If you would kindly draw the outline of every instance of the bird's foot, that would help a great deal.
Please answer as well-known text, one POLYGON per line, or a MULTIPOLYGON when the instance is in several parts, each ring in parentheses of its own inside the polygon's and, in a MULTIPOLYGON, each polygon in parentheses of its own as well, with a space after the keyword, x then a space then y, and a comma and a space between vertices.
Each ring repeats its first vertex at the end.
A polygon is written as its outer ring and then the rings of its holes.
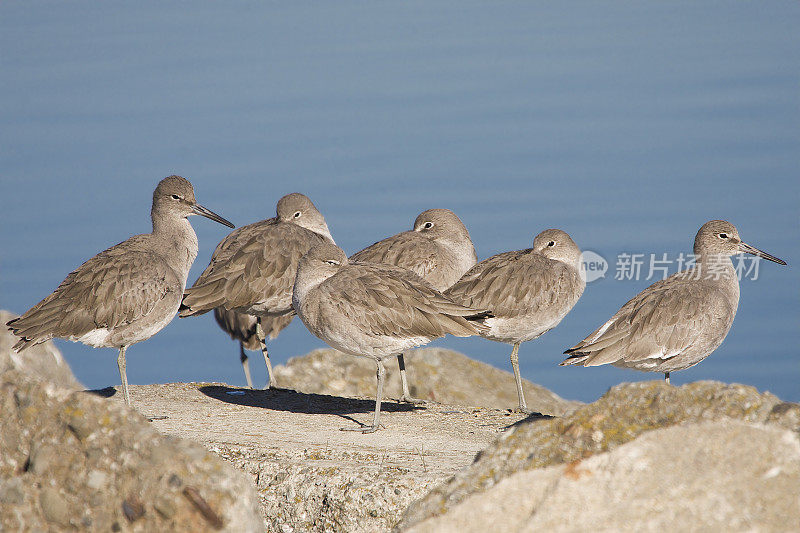
POLYGON ((526 407, 519 407, 512 409, 513 413, 529 415, 536 413, 536 412, 531 410, 526 407))
POLYGON ((360 432, 363 434, 373 433, 380 429, 385 428, 385 427, 379 424, 377 425, 362 425, 356 428, 350 427, 343 427, 339 429, 342 431, 355 431, 360 432))
POLYGON ((413 397, 409 395, 403 394, 397 401, 417 405, 427 404, 427 400, 422 399, 413 397))
POLYGON ((158 415, 156 416, 146 416, 147 420, 151 422, 158 420, 165 420, 170 418, 167 416, 162 415, 158 415))

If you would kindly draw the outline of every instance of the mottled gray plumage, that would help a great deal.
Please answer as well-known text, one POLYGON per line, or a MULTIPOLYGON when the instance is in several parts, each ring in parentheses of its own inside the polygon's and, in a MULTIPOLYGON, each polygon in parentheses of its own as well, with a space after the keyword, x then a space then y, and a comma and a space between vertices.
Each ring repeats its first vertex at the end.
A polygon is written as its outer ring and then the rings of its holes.
MULTIPOLYGON (((253 388, 248 359, 245 349, 250 350, 257 350, 262 346, 257 334, 258 318, 254 316, 227 310, 222 307, 216 307, 214 311, 214 317, 218 325, 234 340, 239 341, 240 353, 240 359, 246 379, 248 387, 253 388)), ((261 324, 265 334, 270 340, 275 338, 295 318, 293 313, 282 315, 261 317, 261 324)))
POLYGON ((412 230, 403 232, 377 242, 351 256, 350 261, 379 263, 403 267, 412 271, 424 279, 437 290, 443 291, 459 280, 464 273, 477 263, 477 258, 473 244, 466 228, 458 216, 448 209, 430 209, 421 213, 416 219, 412 230))
POLYGON ((480 335, 491 340, 513 344, 511 360, 516 380, 520 411, 527 411, 518 364, 518 351, 520 343, 537 338, 557 325, 578 301, 585 287, 585 282, 580 274, 580 249, 564 231, 549 228, 536 236, 531 249, 501 253, 480 262, 443 294, 468 307, 491 309, 494 316, 485 322, 489 329, 480 335))
POLYGON ((313 247, 301 260, 294 285, 293 306, 308 329, 331 346, 345 353, 373 358, 376 362, 378 383, 373 424, 359 429, 365 432, 377 431, 384 376, 382 360, 445 335, 470 336, 486 329, 482 322, 489 313, 460 305, 445 297, 412 272, 404 268, 372 263, 350 263, 342 250, 331 243, 313 247))
POLYGON ((192 186, 185 178, 171 175, 160 182, 154 192, 151 213, 153 231, 149 234, 136 235, 94 256, 68 275, 56 290, 20 317, 7 323, 20 338, 14 347, 17 351, 56 337, 82 342, 94 347, 112 347, 121 350, 118 358, 125 402, 130 405, 125 368, 125 351, 128 346, 151 337, 171 321, 178 309, 190 267, 198 252, 197 238, 186 217, 198 214, 232 227, 231 223, 196 203, 192 186))
POLYGON ((276 217, 245 226, 229 234, 217 247, 207 267, 194 284, 186 290, 179 314, 181 318, 202 314, 218 307, 257 317, 256 329, 269 374, 268 388, 276 386, 267 349, 263 318, 295 314, 292 308, 292 289, 299 260, 311 246, 333 240, 323 216, 306 196, 299 193, 292 193, 281 198, 277 204, 276 217))
MULTIPOLYGON (((429 209, 418 215, 411 230, 400 233, 382 240, 352 255, 349 261, 378 263, 403 267, 417 274, 437 290, 442 291, 451 286, 468 270, 477 263, 477 256, 467 229, 456 214, 446 209, 429 209)), ((403 393, 400 400, 416 403, 421 402, 411 397, 405 370, 404 355, 399 353, 398 357, 403 393)))
POLYGON ((561 365, 595 366, 605 364, 644 371, 663 372, 668 383, 670 372, 684 369, 695 365, 710 355, 724 340, 733 322, 739 301, 739 283, 730 256, 739 253, 750 253, 785 265, 785 262, 742 242, 735 227, 727 221, 712 220, 701 227, 695 238, 694 251, 696 258, 695 266, 675 274, 650 286, 629 301, 608 321, 580 342, 564 352, 570 355, 561 365))

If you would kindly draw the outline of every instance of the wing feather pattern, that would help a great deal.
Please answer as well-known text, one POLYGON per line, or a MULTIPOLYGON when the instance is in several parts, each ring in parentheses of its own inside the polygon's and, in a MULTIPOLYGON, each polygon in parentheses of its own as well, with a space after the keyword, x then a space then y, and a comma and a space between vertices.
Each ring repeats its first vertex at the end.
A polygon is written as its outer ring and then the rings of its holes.
POLYGON ((14 347, 18 350, 33 344, 38 344, 54 337, 78 338, 96 329, 114 329, 122 327, 149 315, 158 304, 171 293, 180 293, 183 284, 176 273, 156 254, 134 250, 117 245, 91 258, 67 276, 57 289, 23 315, 8 324, 21 339, 14 347))

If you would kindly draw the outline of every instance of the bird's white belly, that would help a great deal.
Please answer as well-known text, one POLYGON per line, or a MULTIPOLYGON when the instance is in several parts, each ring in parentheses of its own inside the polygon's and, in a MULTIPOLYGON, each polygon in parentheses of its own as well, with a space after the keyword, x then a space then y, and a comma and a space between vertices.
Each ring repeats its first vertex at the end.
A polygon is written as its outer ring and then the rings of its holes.
POLYGON ((429 343, 432 339, 420 336, 416 337, 401 337, 379 336, 375 337, 358 334, 352 334, 327 331, 318 336, 333 348, 348 354, 376 358, 381 358, 402 353, 411 348, 429 343))
POLYGON ((484 323, 489 327, 489 331, 485 333, 481 333, 481 336, 490 340, 509 343, 525 342, 536 338, 553 328, 560 322, 563 316, 558 317, 557 320, 553 320, 545 322, 532 321, 530 317, 524 315, 511 318, 495 317, 486 319, 484 323))
POLYGON ((133 344, 150 338, 169 324, 172 320, 177 312, 177 306, 173 313, 166 315, 160 320, 146 324, 148 325, 139 325, 133 324, 131 329, 126 334, 127 345, 133 344))
POLYGON ((82 343, 92 347, 107 347, 106 342, 110 334, 109 328, 99 328, 90 331, 82 336, 76 337, 69 337, 69 340, 82 343))
POLYGON ((111 329, 107 328, 96 328, 79 337, 73 336, 68 339, 96 347, 119 348, 123 346, 129 346, 152 337, 172 321, 178 310, 179 300, 168 313, 161 313, 161 316, 156 316, 160 313, 154 313, 136 320, 129 324, 122 325, 111 329))

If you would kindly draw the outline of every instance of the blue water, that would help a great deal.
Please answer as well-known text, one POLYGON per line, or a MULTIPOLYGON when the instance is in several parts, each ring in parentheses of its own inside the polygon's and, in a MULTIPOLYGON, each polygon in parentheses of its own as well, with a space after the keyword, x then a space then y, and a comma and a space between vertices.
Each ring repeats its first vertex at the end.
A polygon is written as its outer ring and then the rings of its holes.
MULTIPOLYGON (((712 356, 697 367, 673 375, 673 383, 710 379, 751 384, 790 400, 800 401, 800 311, 798 292, 800 183, 800 6, 795 2, 368 2, 222 3, 0 2, 0 307, 21 313, 52 291, 67 273, 95 253, 149 227, 150 193, 159 179, 174 172, 192 179, 199 201, 239 225, 272 216, 277 198, 293 190, 307 193, 325 215, 336 240, 348 253, 409 227, 419 211, 436 206, 454 209, 469 228, 480 257, 529 246, 535 233, 552 226, 566 230, 582 248, 601 253, 612 265, 607 277, 589 285, 582 299, 558 328, 520 348, 522 373, 565 397, 591 401, 615 383, 659 377, 615 368, 558 368, 562 351, 584 337, 651 281, 616 281, 613 277, 617 253, 690 253, 695 232, 707 219, 725 218, 737 225, 744 240, 788 261, 789 267, 763 262, 757 280, 742 281, 740 309, 728 338, 712 356)), ((214 380, 244 384, 236 347, 207 316, 176 320, 156 336, 128 350, 128 377, 132 383, 214 380)), ((57 340, 79 379, 90 388, 118 384, 115 352, 57 340)), ((323 345, 296 320, 270 347, 277 363, 323 345)), ((477 338, 436 341, 506 370, 511 347, 477 338)), ((227 228, 195 217, 201 251, 188 280, 198 277, 227 228)), ((253 376, 263 384, 263 364, 254 352, 253 376)))

